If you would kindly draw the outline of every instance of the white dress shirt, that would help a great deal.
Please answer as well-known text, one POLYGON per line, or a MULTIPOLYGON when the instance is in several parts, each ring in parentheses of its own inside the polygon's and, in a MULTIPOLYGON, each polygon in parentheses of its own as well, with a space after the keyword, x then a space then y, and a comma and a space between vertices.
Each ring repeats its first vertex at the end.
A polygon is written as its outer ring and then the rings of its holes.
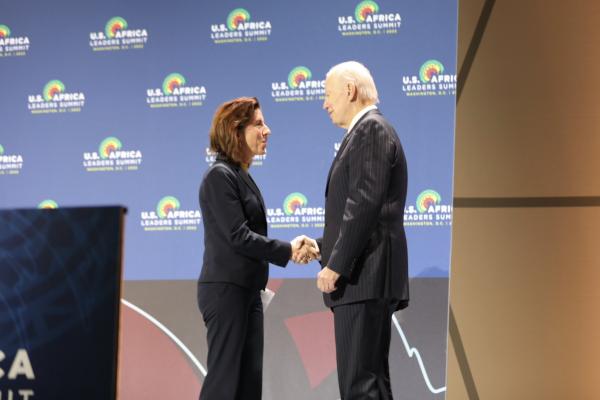
POLYGON ((354 126, 363 115, 372 110, 377 109, 377 105, 369 105, 361 110, 353 117, 346 133, 346 134, 351 131, 354 126))

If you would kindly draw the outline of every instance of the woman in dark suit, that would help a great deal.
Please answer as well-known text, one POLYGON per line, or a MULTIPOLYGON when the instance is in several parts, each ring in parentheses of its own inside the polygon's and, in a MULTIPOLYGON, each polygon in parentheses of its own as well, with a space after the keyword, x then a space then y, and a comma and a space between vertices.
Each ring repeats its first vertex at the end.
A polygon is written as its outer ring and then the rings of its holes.
POLYGON ((270 131, 264 120, 258 100, 254 98, 237 98, 221 105, 215 113, 210 130, 210 147, 217 155, 216 161, 205 173, 200 189, 199 199, 203 218, 205 247, 203 265, 198 284, 198 302, 207 330, 208 356, 208 373, 205 378, 200 396, 200 400, 260 400, 262 391, 263 327, 263 312, 260 291, 266 287, 269 262, 284 267, 290 259, 304 264, 317 256, 304 245, 304 237, 295 238, 291 243, 267 237, 266 209, 260 191, 248 172, 253 156, 265 154, 270 131))

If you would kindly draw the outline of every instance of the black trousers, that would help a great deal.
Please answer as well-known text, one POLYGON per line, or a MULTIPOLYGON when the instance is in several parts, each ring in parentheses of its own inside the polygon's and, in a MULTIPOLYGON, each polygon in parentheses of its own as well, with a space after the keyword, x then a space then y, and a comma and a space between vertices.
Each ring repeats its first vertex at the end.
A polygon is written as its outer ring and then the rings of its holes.
POLYGON ((396 302, 384 299, 376 299, 366 301, 337 306, 333 308, 336 346, 336 353, 338 378, 341 400, 393 400, 390 382, 388 357, 391 337, 391 318, 396 306, 396 302))
POLYGON ((198 283, 198 302, 207 330, 208 355, 207 360, 207 372, 200 395, 200 400, 260 400, 262 393, 262 376, 264 336, 263 313, 260 291, 247 289, 228 283, 198 283))

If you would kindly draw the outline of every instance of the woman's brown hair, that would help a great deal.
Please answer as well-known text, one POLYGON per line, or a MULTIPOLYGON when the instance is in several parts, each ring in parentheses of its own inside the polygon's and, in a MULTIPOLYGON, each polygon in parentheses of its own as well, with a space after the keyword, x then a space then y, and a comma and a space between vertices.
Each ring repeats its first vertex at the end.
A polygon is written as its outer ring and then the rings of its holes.
POLYGON ((221 104, 218 108, 213 118, 209 134, 211 150, 225 157, 235 164, 242 165, 246 163, 245 157, 247 146, 244 133, 245 127, 252 122, 254 118, 255 110, 261 108, 257 99, 253 97, 240 97, 221 104))

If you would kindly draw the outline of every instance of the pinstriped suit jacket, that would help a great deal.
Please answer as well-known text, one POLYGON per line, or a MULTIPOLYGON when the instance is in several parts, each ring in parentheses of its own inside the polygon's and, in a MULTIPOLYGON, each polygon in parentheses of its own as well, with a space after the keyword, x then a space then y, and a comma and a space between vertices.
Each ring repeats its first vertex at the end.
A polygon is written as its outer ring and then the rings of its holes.
POLYGON ((325 194, 325 225, 323 237, 318 240, 322 256, 321 263, 342 275, 337 284, 338 289, 330 294, 324 294, 325 304, 329 307, 372 299, 394 299, 399 301, 398 308, 406 307, 409 299, 407 246, 403 222, 403 217, 407 188, 407 164, 400 141, 395 131, 378 110, 372 110, 365 114, 345 137, 330 169, 325 194))

